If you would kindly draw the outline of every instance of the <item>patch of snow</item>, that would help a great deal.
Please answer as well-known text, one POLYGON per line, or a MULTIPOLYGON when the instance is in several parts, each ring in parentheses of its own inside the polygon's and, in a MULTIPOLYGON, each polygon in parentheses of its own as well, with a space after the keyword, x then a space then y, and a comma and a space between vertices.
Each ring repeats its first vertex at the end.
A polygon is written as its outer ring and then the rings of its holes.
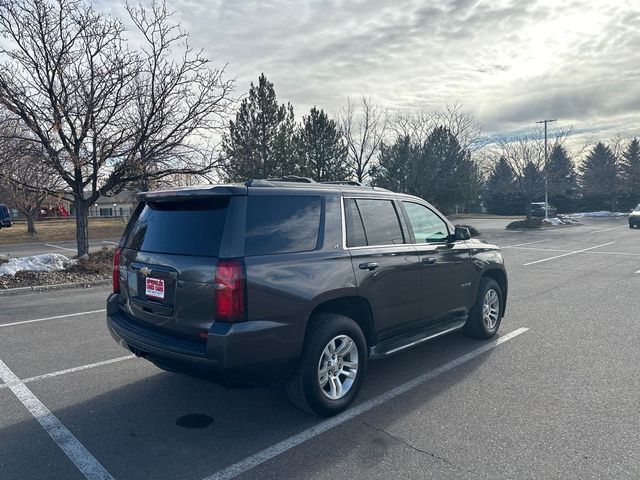
POLYGON ((625 216, 628 214, 620 212, 602 211, 595 211, 593 212, 587 212, 567 214, 567 217, 577 218, 592 217, 620 217, 625 216))
POLYGON ((548 225, 560 226, 563 225, 580 225, 580 222, 562 215, 558 215, 557 217, 551 217, 547 219, 542 219, 542 223, 548 225))
POLYGON ((73 265, 77 262, 61 254, 52 253, 32 256, 11 258, 7 263, 0 265, 0 276, 7 275, 12 276, 21 271, 49 272, 63 270, 68 267, 73 265))
POLYGON ((564 216, 558 216, 558 217, 562 222, 563 224, 568 225, 580 225, 580 222, 571 218, 564 216))

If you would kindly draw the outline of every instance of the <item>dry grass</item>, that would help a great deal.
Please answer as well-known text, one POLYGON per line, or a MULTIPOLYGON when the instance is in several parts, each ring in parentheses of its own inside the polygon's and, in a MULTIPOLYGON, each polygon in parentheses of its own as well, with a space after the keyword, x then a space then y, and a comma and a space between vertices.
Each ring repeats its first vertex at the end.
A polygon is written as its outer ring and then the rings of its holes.
MULTIPOLYGON (((57 219, 37 222, 36 227, 38 231, 38 235, 32 236, 27 233, 27 226, 26 222, 22 222, 14 223, 13 227, 0 229, 0 245, 16 244, 38 242, 71 241, 75 240, 76 231, 74 219, 67 220, 57 219)), ((108 218, 104 219, 89 219, 89 238, 93 239, 116 238, 121 236, 125 226, 125 220, 118 218, 108 218)))

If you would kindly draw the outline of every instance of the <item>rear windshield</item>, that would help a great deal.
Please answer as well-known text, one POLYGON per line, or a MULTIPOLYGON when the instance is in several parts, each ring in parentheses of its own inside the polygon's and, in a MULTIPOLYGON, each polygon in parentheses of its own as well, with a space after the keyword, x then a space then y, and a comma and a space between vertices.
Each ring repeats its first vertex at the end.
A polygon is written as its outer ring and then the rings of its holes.
POLYGON ((218 256, 226 215, 229 198, 221 198, 163 202, 148 202, 133 215, 124 247, 142 251, 161 253, 200 256, 218 256))

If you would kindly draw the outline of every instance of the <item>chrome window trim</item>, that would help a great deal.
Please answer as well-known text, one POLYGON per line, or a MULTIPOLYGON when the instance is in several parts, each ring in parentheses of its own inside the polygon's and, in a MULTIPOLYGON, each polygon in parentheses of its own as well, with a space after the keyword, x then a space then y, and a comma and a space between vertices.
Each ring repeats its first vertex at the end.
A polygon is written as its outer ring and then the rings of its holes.
MULTIPOLYGON (((439 246, 451 245, 447 242, 421 243, 385 244, 381 245, 371 245, 352 247, 347 247, 346 232, 346 219, 344 203, 346 199, 352 199, 357 200, 358 198, 394 201, 394 198, 384 197, 349 197, 341 196, 342 234, 342 249, 347 251, 356 250, 360 250, 374 248, 378 249, 383 248, 414 247, 418 247, 421 249, 425 249, 425 247, 433 247, 434 251, 439 246)), ((449 230, 449 223, 434 212, 433 213, 443 220, 449 230)), ((424 206, 425 208, 429 208, 417 202, 411 202, 424 206)), ((465 241, 465 246, 468 248, 465 241)), ((403 232, 404 234, 409 232, 403 232)))

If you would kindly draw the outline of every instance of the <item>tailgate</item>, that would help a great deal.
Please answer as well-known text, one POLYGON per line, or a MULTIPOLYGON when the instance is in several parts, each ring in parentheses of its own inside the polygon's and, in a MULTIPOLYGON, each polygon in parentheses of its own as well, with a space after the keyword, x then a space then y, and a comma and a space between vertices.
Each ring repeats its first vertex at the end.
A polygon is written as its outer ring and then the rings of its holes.
POLYGON ((148 201, 140 205, 132 218, 123 242, 121 266, 121 305, 135 320, 148 326, 186 336, 191 338, 209 330, 214 320, 215 304, 215 270, 228 211, 229 197, 155 202, 148 201))

